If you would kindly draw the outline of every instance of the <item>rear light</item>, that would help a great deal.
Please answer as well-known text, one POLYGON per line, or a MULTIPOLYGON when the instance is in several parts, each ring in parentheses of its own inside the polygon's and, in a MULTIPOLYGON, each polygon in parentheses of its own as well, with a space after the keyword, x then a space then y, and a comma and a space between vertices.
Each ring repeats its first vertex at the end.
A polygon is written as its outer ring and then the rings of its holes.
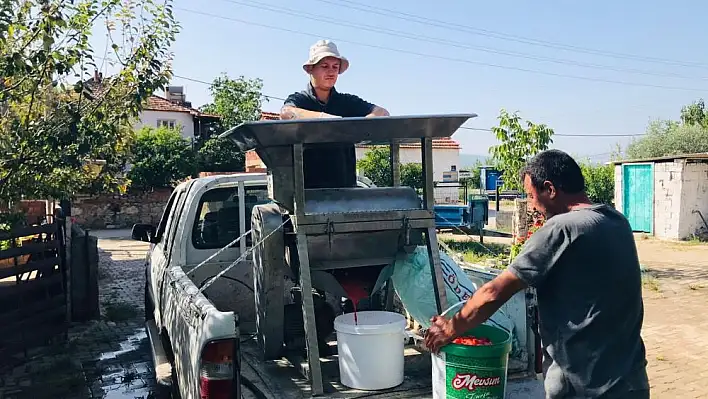
POLYGON ((234 389, 233 383, 234 379, 234 340, 228 340, 212 341, 205 346, 202 352, 200 368, 200 395, 201 399, 230 399, 233 397, 234 389))

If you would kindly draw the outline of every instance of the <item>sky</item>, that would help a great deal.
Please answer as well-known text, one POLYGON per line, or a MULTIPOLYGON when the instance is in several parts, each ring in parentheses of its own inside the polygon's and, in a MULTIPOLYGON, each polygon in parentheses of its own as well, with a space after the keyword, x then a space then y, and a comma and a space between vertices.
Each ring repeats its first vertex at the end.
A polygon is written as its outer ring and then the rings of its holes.
MULTIPOLYGON (((170 84, 183 86, 188 100, 198 107, 210 100, 208 85, 193 80, 209 82, 220 74, 263 79, 263 94, 281 98, 304 88, 309 80, 300 65, 308 58, 308 48, 319 39, 332 39, 352 64, 337 82, 338 91, 353 93, 398 115, 477 113, 465 126, 485 129, 495 125, 501 108, 519 112, 522 118, 551 127, 556 133, 552 147, 593 159, 605 159, 618 143, 624 146, 634 138, 627 136, 641 134, 652 119, 678 119, 681 107, 703 97, 708 88, 708 52, 701 50, 708 28, 704 21, 708 11, 708 1, 682 0, 671 5, 657 0, 593 1, 500 1, 308 0, 174 0, 175 14, 182 28, 173 46, 175 79, 170 84)), ((459 129, 453 137, 461 143, 463 154, 485 154, 497 141, 490 132, 459 129)), ((265 103, 262 110, 278 112, 283 100, 273 99, 265 103)))

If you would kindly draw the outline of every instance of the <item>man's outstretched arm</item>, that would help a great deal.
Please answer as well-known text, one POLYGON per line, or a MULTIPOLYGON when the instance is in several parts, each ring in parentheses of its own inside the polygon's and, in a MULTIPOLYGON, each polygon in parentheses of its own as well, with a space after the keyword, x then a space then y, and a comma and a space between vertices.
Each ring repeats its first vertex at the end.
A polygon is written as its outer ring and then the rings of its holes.
POLYGON ((471 329, 478 326, 487 320, 505 303, 516 293, 527 288, 526 283, 509 270, 505 270, 498 276, 478 289, 459 312, 451 319, 447 319, 441 316, 436 316, 431 319, 432 325, 426 334, 425 341, 426 345, 431 352, 437 353, 440 348, 471 329))

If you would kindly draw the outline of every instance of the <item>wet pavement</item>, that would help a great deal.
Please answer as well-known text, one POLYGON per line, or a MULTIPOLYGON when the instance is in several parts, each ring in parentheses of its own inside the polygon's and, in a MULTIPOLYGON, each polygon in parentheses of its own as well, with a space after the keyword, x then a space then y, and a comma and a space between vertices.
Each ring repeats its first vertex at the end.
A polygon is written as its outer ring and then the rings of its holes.
POLYGON ((69 331, 68 341, 30 351, 27 361, 9 370, 5 368, 0 372, 0 399, 43 398, 62 399, 146 399, 155 397, 156 390, 148 340, 144 327, 143 302, 144 260, 148 245, 127 239, 125 230, 98 234, 100 259, 99 270, 99 299, 102 318, 85 323, 73 323, 69 331))

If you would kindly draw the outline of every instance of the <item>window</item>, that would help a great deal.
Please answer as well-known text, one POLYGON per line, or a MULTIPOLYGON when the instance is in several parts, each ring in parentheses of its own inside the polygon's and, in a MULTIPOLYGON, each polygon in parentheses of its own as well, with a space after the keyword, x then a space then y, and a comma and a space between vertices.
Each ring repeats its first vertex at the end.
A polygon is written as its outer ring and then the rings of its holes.
POLYGON ((456 165, 451 165, 450 171, 452 171, 452 172, 456 171, 456 165))
POLYGON ((168 119, 158 119, 157 122, 157 127, 159 128, 164 126, 165 127, 172 129, 176 128, 176 120, 172 119, 166 120, 168 119))
MULTIPOLYGON (((203 195, 198 206, 197 217, 193 226, 192 239, 194 247, 198 249, 215 249, 224 247, 243 233, 240 229, 238 186, 233 187, 212 189, 203 195)), ((245 186, 245 221, 246 231, 250 229, 250 223, 252 211, 255 205, 269 203, 267 186, 245 186)), ((251 238, 249 234, 246 241, 247 245, 251 245, 251 238)))

